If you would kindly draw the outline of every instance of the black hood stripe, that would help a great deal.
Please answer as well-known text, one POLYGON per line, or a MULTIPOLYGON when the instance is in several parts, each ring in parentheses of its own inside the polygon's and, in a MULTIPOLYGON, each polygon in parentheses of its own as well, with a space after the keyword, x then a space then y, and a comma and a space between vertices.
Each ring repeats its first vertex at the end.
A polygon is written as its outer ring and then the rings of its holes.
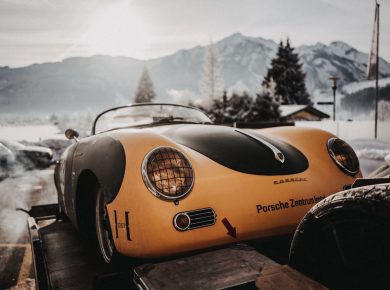
POLYGON ((260 175, 283 175, 299 173, 305 171, 308 167, 308 160, 300 151, 291 145, 279 140, 269 138, 254 131, 249 131, 251 135, 256 136, 268 142, 278 149, 284 156, 285 160, 284 164, 275 158, 275 154, 270 147, 259 141, 244 134, 237 132, 233 128, 221 126, 205 125, 187 125, 185 126, 173 126, 161 134, 180 144, 190 148, 208 157, 218 163, 231 169, 244 173, 260 175))

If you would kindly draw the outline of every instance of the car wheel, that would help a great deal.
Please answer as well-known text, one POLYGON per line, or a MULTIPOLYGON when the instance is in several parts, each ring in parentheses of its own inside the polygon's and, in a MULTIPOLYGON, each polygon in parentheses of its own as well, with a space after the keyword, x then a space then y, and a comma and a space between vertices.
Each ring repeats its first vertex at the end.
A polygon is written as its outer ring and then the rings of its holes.
POLYGON ((116 254, 115 248, 110 229, 109 217, 107 212, 105 199, 103 193, 100 189, 96 195, 95 210, 95 217, 96 233, 98 244, 99 250, 103 259, 107 264, 112 263, 116 254))
POLYGON ((390 284, 390 184, 383 184, 358 188, 337 193, 325 199, 311 209, 302 220, 295 233, 290 250, 289 262, 291 266, 332 289, 387 289, 390 284))

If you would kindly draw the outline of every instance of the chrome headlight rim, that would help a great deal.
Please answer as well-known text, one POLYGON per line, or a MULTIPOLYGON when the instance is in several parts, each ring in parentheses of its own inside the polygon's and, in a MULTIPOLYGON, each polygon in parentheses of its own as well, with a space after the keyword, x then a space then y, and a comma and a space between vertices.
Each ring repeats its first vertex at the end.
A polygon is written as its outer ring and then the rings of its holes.
POLYGON ((172 146, 160 146, 154 148, 147 153, 143 160, 141 172, 142 172, 142 176, 144 183, 150 192, 155 196, 160 199, 168 201, 177 201, 182 199, 186 197, 192 190, 194 185, 195 179, 195 173, 192 165, 189 159, 179 149, 172 146), (162 149, 166 149, 173 150, 180 154, 187 161, 192 172, 192 179, 191 183, 189 187, 185 192, 180 195, 176 196, 170 196, 163 193, 156 189, 152 182, 149 178, 147 168, 148 162, 150 157, 157 151, 162 149))
POLYGON ((359 173, 360 169, 360 165, 359 160, 355 152, 350 145, 343 140, 339 138, 335 137, 331 138, 330 138, 327 143, 327 148, 330 156, 337 166, 345 173, 351 176, 354 176, 359 173), (333 150, 333 144, 338 140, 339 140, 342 142, 347 144, 351 149, 354 153, 357 161, 358 163, 357 169, 353 171, 344 166, 337 158, 336 155, 333 150))

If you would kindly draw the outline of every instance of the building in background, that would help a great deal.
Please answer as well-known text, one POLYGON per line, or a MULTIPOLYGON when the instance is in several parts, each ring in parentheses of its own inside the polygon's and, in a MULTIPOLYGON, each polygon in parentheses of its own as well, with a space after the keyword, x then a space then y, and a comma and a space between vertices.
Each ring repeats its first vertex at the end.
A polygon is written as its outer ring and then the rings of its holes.
POLYGON ((315 108, 310 105, 281 105, 279 109, 280 109, 281 115, 281 121, 320 121, 322 120, 330 117, 329 115, 315 108))

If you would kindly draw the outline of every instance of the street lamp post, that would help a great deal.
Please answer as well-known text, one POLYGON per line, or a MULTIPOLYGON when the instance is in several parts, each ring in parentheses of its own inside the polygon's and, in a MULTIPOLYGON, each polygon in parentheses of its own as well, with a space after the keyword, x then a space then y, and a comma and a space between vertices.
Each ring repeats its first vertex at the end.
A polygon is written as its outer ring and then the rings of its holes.
POLYGON ((337 120, 336 119, 335 117, 336 115, 336 94, 337 86, 337 82, 339 79, 340 78, 336 76, 332 76, 328 78, 330 79, 329 80, 333 81, 332 82, 333 98, 333 121, 337 120))

